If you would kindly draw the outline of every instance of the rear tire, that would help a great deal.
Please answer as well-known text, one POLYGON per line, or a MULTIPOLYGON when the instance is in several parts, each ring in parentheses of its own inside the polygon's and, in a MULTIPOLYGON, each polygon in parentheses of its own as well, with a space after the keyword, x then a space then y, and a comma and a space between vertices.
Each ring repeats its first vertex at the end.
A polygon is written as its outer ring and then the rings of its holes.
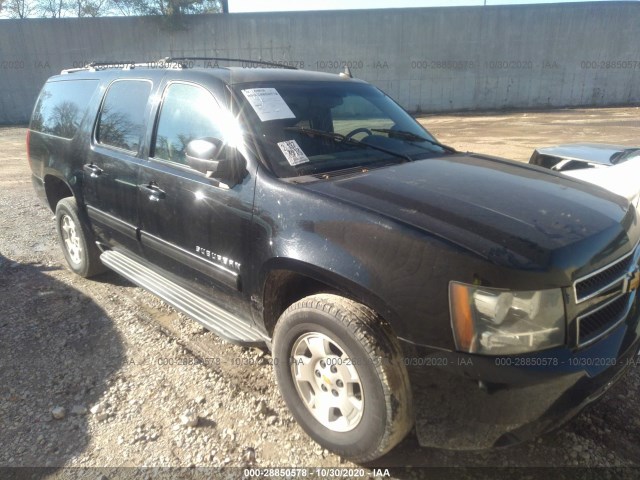
POLYGON ((100 252, 93 239, 93 235, 88 226, 80 218, 76 202, 73 197, 68 197, 59 201, 56 207, 56 227, 60 244, 69 268, 75 273, 86 278, 97 275, 106 271, 106 267, 99 260, 100 252))
POLYGON ((412 402, 409 382, 399 343, 388 324, 371 309, 354 301, 333 294, 320 294, 307 297, 290 306, 282 315, 275 329, 273 340, 274 365, 279 388, 291 412, 307 434, 322 446, 345 458, 361 463, 373 460, 385 454, 404 438, 413 425, 412 402))

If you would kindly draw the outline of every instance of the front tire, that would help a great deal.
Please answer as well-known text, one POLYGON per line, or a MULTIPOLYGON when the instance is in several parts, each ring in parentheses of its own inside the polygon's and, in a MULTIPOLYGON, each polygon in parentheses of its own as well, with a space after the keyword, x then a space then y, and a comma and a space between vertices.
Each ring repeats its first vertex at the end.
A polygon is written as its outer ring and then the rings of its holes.
POLYGON ((387 323, 371 309, 354 301, 333 294, 320 294, 307 297, 290 306, 282 315, 275 329, 273 339, 273 353, 277 381, 285 401, 299 424, 317 443, 339 455, 355 462, 368 462, 385 454, 404 438, 413 425, 410 385, 399 343, 387 323))
POLYGON ((103 273, 106 269, 99 259, 100 254, 99 250, 93 241, 93 236, 87 225, 80 218, 76 201, 73 197, 68 197, 59 201, 56 207, 56 226, 59 242, 69 268, 75 273, 86 278, 103 273))

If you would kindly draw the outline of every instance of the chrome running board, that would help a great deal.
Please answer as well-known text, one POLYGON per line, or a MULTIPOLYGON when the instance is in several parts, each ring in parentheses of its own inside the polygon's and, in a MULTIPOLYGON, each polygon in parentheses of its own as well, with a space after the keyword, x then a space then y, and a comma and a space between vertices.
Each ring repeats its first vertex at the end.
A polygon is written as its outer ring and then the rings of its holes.
POLYGON ((176 309, 193 319, 222 338, 232 343, 244 345, 251 344, 265 344, 269 339, 266 333, 251 325, 209 301, 202 298, 124 254, 117 251, 110 250, 102 253, 100 259, 104 265, 115 271, 132 282, 156 295, 176 309))

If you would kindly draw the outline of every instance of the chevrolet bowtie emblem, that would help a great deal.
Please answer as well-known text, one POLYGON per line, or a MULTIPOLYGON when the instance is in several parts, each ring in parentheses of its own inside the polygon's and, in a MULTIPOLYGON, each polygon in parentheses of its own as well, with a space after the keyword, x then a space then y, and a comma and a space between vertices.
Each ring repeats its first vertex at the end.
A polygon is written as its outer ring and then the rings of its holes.
POLYGON ((628 281, 628 292, 631 292, 640 288, 640 270, 636 270, 636 271, 632 273, 630 278, 628 281))

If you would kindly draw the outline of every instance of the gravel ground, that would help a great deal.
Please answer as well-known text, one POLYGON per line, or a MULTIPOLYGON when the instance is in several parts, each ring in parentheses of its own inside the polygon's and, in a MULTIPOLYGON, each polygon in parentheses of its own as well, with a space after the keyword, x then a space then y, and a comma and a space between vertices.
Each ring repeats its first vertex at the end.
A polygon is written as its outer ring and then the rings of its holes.
MULTIPOLYGON (((32 190, 24 148, 25 128, 0 128, 0 396, 0 467, 25 466, 51 467, 47 474, 53 478, 69 472, 59 467, 271 467, 357 467, 318 446, 297 426, 278 394, 268 353, 227 344, 151 295, 111 272, 92 281, 79 278, 66 269, 56 238, 52 213, 38 202, 32 190)), ((417 472, 404 466, 505 466, 509 467, 614 466, 640 466, 640 426, 639 405, 640 369, 635 368, 601 399, 559 430, 525 444, 497 451, 461 453, 419 448, 413 435, 372 467, 388 468, 394 477, 413 477, 417 472)), ((638 108, 487 115, 434 116, 421 119, 440 140, 456 147, 526 160, 535 146, 570 141, 594 140, 631 144, 638 138, 638 108)))

